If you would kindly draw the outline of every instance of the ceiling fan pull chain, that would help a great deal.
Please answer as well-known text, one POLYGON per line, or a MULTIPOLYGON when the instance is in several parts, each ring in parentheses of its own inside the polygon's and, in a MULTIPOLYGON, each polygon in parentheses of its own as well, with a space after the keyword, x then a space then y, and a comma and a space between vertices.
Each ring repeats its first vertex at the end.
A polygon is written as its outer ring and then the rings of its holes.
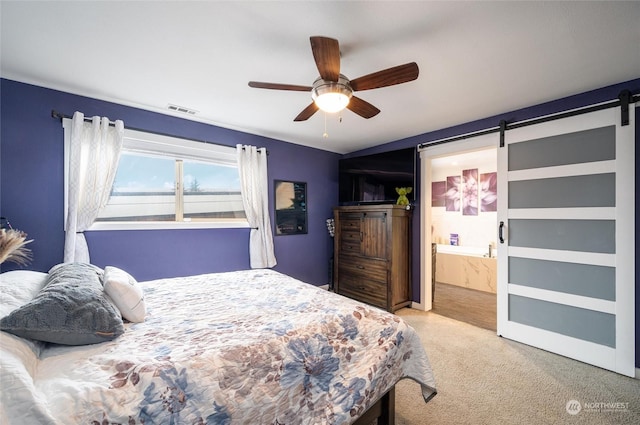
POLYGON ((327 114, 328 113, 324 112, 324 125, 325 129, 323 134, 323 138, 328 138, 329 136, 327 132, 327 114))

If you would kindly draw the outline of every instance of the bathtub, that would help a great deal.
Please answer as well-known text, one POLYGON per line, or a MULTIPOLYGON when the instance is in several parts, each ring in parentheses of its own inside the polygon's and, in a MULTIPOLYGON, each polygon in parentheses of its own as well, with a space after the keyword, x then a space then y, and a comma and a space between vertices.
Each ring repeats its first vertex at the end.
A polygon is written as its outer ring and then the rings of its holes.
POLYGON ((488 247, 481 247, 463 246, 441 245, 437 245, 435 271, 436 282, 444 283, 492 293, 496 293, 497 281, 497 262, 495 257, 498 253, 492 248, 491 257, 489 257, 488 247))

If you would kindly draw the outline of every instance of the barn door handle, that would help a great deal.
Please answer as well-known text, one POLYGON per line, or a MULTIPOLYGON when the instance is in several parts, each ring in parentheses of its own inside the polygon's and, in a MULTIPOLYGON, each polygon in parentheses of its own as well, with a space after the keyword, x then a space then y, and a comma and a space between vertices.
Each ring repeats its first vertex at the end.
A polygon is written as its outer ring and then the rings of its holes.
POLYGON ((503 233, 504 227, 504 221, 500 221, 499 228, 499 239, 500 243, 504 243, 504 237, 503 233))

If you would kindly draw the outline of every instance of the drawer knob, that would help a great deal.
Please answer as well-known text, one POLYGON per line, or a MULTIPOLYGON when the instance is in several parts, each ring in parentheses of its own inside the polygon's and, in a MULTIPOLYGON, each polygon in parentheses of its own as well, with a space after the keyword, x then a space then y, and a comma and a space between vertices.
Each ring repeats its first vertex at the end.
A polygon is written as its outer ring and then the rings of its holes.
POLYGON ((360 269, 364 270, 365 268, 365 267, 361 265, 357 265, 357 268, 360 269))

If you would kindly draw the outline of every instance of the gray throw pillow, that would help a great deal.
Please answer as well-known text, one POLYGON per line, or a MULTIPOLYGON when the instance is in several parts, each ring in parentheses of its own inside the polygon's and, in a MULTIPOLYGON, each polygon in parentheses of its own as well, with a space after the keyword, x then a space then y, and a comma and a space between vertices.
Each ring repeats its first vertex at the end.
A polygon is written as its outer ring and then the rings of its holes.
POLYGON ((98 343, 114 339, 125 332, 120 312, 104 294, 102 284, 103 270, 90 264, 78 263, 66 263, 55 266, 49 271, 46 284, 33 300, 17 309, 0 320, 0 329, 18 336, 31 339, 67 345, 81 345, 98 343))

